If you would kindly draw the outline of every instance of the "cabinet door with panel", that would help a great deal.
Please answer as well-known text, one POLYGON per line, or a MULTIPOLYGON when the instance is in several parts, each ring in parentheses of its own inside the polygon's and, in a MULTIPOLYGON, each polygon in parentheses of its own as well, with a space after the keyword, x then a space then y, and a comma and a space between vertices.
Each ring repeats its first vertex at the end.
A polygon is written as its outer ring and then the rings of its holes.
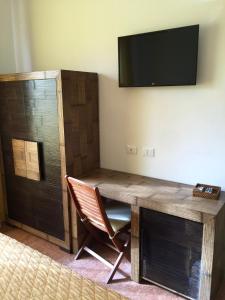
POLYGON ((78 239, 78 230, 76 216, 71 216, 70 206, 64 180, 64 176, 68 173, 72 176, 81 175, 91 169, 99 167, 98 106, 98 85, 97 74, 93 73, 59 70, 61 71, 50 71, 0 75, 0 134, 2 144, 1 148, 3 160, 2 172, 5 184, 5 196, 7 204, 7 221, 49 240, 67 249, 71 249, 71 234, 70 219, 73 218, 73 236, 78 239))

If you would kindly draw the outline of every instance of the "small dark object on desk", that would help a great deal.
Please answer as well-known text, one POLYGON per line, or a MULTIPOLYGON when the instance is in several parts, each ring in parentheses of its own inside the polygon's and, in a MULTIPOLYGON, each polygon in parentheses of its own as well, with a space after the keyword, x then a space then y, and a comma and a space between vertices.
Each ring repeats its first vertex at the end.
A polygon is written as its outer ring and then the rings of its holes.
POLYGON ((199 187, 195 187, 201 192, 204 192, 205 191, 205 187, 203 186, 197 186, 199 187))
POLYGON ((213 193, 213 188, 211 187, 207 187, 205 190, 206 193, 213 193))
POLYGON ((219 199, 220 191, 221 191, 221 187, 217 186, 207 185, 198 183, 193 190, 193 196, 196 197, 200 197, 210 199, 215 199, 215 200, 219 199))

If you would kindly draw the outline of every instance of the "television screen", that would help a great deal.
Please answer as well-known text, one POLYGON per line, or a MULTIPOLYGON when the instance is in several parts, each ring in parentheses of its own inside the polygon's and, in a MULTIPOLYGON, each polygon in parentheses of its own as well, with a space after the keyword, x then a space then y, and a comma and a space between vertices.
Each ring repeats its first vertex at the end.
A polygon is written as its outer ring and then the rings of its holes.
POLYGON ((133 87, 156 86, 185 85, 196 85, 198 45, 199 24, 183 27, 146 33, 120 37, 118 39, 119 78, 119 87, 133 87))

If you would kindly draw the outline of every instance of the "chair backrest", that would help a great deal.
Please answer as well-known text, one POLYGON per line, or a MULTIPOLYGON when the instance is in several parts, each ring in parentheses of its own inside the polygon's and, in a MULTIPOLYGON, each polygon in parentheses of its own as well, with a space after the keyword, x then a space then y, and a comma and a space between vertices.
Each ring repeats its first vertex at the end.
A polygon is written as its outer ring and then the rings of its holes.
POLYGON ((79 216, 83 220, 87 219, 91 224, 101 230, 107 232, 111 237, 114 233, 113 230, 106 214, 102 201, 101 196, 97 187, 92 187, 81 181, 72 177, 65 176, 70 194, 73 200, 79 216))

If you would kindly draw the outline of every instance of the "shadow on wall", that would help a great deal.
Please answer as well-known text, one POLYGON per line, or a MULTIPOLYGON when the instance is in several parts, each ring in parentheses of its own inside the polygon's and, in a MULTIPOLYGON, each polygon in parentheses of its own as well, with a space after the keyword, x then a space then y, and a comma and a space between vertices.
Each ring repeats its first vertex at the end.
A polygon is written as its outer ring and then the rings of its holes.
POLYGON ((118 79, 114 77, 110 77, 99 73, 99 98, 100 106, 99 104, 100 122, 100 148, 101 166, 113 169, 121 170, 125 170, 125 149, 124 151, 120 148, 125 147, 125 143, 127 131, 126 128, 128 127, 127 122, 127 101, 123 101, 128 99, 132 96, 131 89, 119 88, 118 85, 118 79))
POLYGON ((219 42, 219 34, 221 29, 219 24, 217 23, 213 23, 215 24, 200 25, 199 41, 198 60, 198 65, 197 84, 212 84, 215 82, 216 76, 216 70, 218 62, 217 63, 218 58, 219 42))
MULTIPOLYGON (((124 107, 124 104, 122 100, 134 97, 134 93, 138 91, 140 92, 144 90, 146 88, 121 88, 119 87, 118 78, 112 77, 110 77, 104 74, 98 74, 99 78, 99 89, 101 105, 104 105, 104 106, 107 110, 111 109, 115 109, 116 113, 121 115, 120 109, 124 107)), ((114 115, 113 118, 117 118, 117 115, 114 115)))
POLYGON ((144 145, 149 143, 149 130, 143 130, 149 127, 149 119, 152 106, 151 97, 153 90, 156 91, 157 87, 152 89, 148 87, 144 88, 119 88, 118 83, 118 79, 100 74, 99 78, 100 106, 100 148, 101 166, 106 168, 130 172, 140 172, 146 168, 146 162, 141 154, 139 146, 144 145), (137 155, 127 155, 126 145, 136 145, 139 149, 137 155))

